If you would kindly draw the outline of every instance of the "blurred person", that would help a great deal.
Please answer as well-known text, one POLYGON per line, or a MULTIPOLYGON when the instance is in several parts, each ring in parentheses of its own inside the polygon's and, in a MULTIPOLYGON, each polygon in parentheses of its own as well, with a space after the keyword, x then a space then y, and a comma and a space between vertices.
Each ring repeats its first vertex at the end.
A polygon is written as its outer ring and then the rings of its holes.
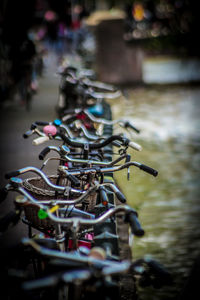
POLYGON ((36 53, 36 49, 34 44, 32 40, 28 38, 28 34, 24 34, 17 40, 15 40, 12 44, 10 48, 10 58, 12 62, 11 74, 14 84, 15 89, 18 89, 19 92, 21 97, 22 97, 21 102, 23 103, 25 99, 23 99, 23 84, 26 84, 27 86, 30 90, 32 89, 31 85, 33 77, 33 64, 36 53))
POLYGON ((56 13, 52 10, 47 10, 44 15, 44 21, 46 28, 46 37, 47 47, 51 49, 52 50, 56 50, 56 45, 58 37, 58 17, 56 13))
POLYGON ((79 4, 75 4, 72 8, 71 13, 71 24, 70 29, 71 27, 72 41, 72 50, 73 52, 77 52, 78 48, 80 47, 81 43, 84 39, 84 37, 86 34, 86 30, 83 23, 84 17, 88 16, 87 12, 86 11, 83 6, 84 5, 79 4))

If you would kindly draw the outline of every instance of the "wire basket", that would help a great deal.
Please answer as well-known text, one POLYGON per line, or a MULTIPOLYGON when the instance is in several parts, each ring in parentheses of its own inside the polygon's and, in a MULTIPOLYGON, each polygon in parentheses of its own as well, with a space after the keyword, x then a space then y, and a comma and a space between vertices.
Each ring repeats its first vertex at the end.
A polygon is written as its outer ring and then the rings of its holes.
MULTIPOLYGON (((23 186, 26 191, 37 200, 53 200, 57 199, 61 200, 61 199, 65 200, 68 199, 67 196, 61 195, 57 195, 55 190, 46 183, 41 177, 35 177, 31 178, 23 180, 23 186)), ((35 204, 29 203, 24 206, 25 217, 33 226, 45 229, 46 230, 51 230, 55 227, 55 223, 47 217, 47 218, 43 219, 39 219, 38 214, 39 208, 35 204)), ((84 201, 85 206, 87 211, 89 212, 93 210, 96 204, 97 198, 97 193, 95 192, 89 195, 84 201)), ((71 182, 65 178, 61 177, 57 175, 52 175, 47 177, 51 182, 51 183, 62 186, 71 186, 71 182)), ((81 180, 81 185, 79 189, 83 189, 88 182, 86 177, 82 176, 81 180)), ((72 200, 77 198, 77 196, 70 195, 70 199, 72 200)))

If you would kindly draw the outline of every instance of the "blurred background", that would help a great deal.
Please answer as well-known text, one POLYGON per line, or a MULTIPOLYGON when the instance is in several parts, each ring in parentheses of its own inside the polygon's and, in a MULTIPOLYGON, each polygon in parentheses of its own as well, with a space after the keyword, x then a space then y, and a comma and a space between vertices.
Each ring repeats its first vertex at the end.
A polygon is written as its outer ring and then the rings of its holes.
MULTIPOLYGON (((124 118, 133 122, 141 131, 140 135, 134 135, 133 139, 144 147, 141 153, 132 153, 132 159, 146 163, 159 171, 159 177, 153 178, 134 169, 129 182, 121 179, 122 174, 116 175, 116 180, 127 197, 130 205, 138 210, 140 219, 147 234, 142 239, 135 239, 132 250, 134 259, 149 254, 160 261, 172 272, 174 283, 171 287, 159 289, 141 289, 140 298, 146 300, 193 299, 196 291, 198 299, 200 241, 199 219, 200 215, 199 171, 200 155, 200 125, 199 121, 200 109, 200 46, 198 42, 200 23, 198 0, 142 0, 134 1, 96 0, 70 1, 36 0, 22 1, 2 0, 0 6, 0 123, 1 184, 4 182, 4 172, 32 164, 37 167, 37 158, 30 142, 24 142, 21 136, 35 120, 40 119, 49 121, 56 117, 55 107, 57 102, 59 79, 56 75, 57 71, 68 65, 94 69, 97 80, 114 84, 122 90, 123 96, 115 100, 109 100, 113 113, 113 118, 124 118), (26 111, 18 86, 20 79, 28 71, 31 80, 30 85, 33 96, 31 111, 26 111), (190 296, 185 293, 181 296, 185 286, 192 277, 193 283, 189 290, 190 296)), ((127 174, 123 173, 125 180, 127 174)))

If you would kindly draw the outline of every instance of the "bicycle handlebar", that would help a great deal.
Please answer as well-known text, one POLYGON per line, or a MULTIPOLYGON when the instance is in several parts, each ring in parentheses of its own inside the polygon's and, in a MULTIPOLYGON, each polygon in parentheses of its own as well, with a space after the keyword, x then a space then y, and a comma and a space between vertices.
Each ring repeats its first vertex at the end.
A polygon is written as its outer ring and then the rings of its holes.
MULTIPOLYGON (((114 172, 119 171, 123 169, 128 168, 131 166, 135 166, 149 174, 155 177, 158 175, 158 171, 148 166, 135 161, 130 161, 132 162, 128 162, 122 165, 116 166, 112 166, 112 164, 111 163, 106 165, 109 167, 99 167, 99 165, 96 169, 94 166, 90 168, 80 169, 71 169, 67 171, 71 172, 69 173, 75 175, 80 175, 87 174, 91 172, 98 174, 100 174, 110 172, 114 172)), ((60 165, 58 170, 65 172, 66 168, 67 167, 61 166, 60 165)))
MULTIPOLYGON (((137 218, 138 215, 136 211, 127 205, 120 205, 114 208, 110 209, 96 219, 84 219, 77 217, 68 218, 66 219, 55 216, 43 203, 46 201, 41 201, 41 202, 37 200, 31 195, 21 186, 22 180, 15 181, 15 178, 12 178, 12 183, 13 181, 14 186, 17 185, 15 189, 23 195, 30 203, 34 204, 44 211, 52 221, 61 224, 65 224, 72 225, 75 231, 78 231, 79 225, 83 225, 92 226, 98 224, 104 221, 113 215, 117 214, 119 212, 123 212, 126 214, 125 221, 129 223, 132 231, 136 236, 140 236, 144 235, 144 231, 141 226, 137 218), (128 217, 129 214, 134 214, 134 217, 128 217)), ((85 199, 88 195, 92 193, 100 187, 100 185, 97 185, 90 188, 81 196, 77 199, 73 201, 69 200, 63 200, 63 204, 67 204, 65 203, 72 204, 78 203, 85 199)), ((115 186, 112 184, 106 183, 102 185, 115 186)), ((55 199, 55 202, 60 200, 55 199)))
POLYGON ((35 124, 39 126, 45 126, 50 125, 50 122, 44 121, 36 121, 35 124))
MULTIPOLYGON (((100 270, 101 270, 103 276, 110 274, 110 275, 115 274, 117 269, 119 274, 122 270, 125 271, 126 268, 127 272, 132 267, 132 263, 128 261, 121 262, 105 259, 104 260, 96 258, 91 255, 87 256, 74 254, 73 252, 69 253, 57 251, 55 250, 51 250, 43 246, 40 246, 36 241, 32 239, 24 238, 22 241, 23 244, 27 246, 31 246, 37 252, 41 255, 52 259, 56 259, 62 262, 64 266, 68 262, 72 262, 78 264, 80 264, 80 267, 88 267, 97 268, 99 272, 100 270), (107 271, 104 270, 107 269, 107 271)), ((79 277, 78 272, 76 269, 77 275, 77 277, 79 277)))
MULTIPOLYGON (((114 135, 107 138, 107 139, 102 142, 98 143, 87 143, 89 148, 90 150, 95 149, 99 149, 106 146, 114 141, 118 141, 122 143, 123 146, 129 146, 136 150, 140 151, 141 150, 141 146, 140 145, 133 142, 128 139, 123 137, 119 135, 114 135)), ((59 135, 63 140, 65 143, 73 147, 78 148, 84 148, 86 144, 86 143, 85 143, 74 141, 65 136, 66 135, 61 132, 60 131, 59 135)))
POLYGON ((67 121, 68 117, 68 115, 77 115, 83 113, 89 118, 92 122, 105 125, 113 125, 118 124, 123 127, 125 128, 129 128, 133 130, 137 133, 140 133, 140 130, 134 126, 131 122, 121 119, 109 120, 102 118, 98 117, 98 118, 91 114, 88 109, 80 109, 74 108, 76 109, 68 109, 64 111, 62 119, 63 122, 67 121))
MULTIPOLYGON (((69 162, 76 163, 90 164, 101 166, 107 166, 107 168, 103 168, 96 170, 96 172, 102 172, 100 173, 107 172, 113 172, 118 171, 122 169, 127 168, 131 166, 135 166, 139 168, 145 172, 155 177, 158 175, 158 171, 144 164, 134 161, 125 163, 124 165, 119 166, 115 166, 113 165, 126 157, 124 156, 123 156, 109 163, 108 162, 98 161, 79 159, 75 159, 71 158, 64 154, 64 158, 69 162)), ((42 150, 42 151, 39 155, 39 160, 43 160, 45 155, 51 150, 54 150, 60 154, 60 151, 67 146, 62 146, 62 149, 53 146, 49 146, 42 150)), ((90 169, 86 168, 82 170, 81 168, 81 173, 78 171, 79 172, 72 175, 79 175, 83 174, 89 170, 95 172, 95 169, 94 170, 92 166, 90 169)), ((59 166, 59 167, 61 171, 64 166, 59 166)), ((73 168, 68 171, 70 172, 74 172, 73 168)), ((66 171, 65 167, 63 170, 66 171)))
MULTIPOLYGON (((17 178, 13 177, 13 175, 17 176, 28 172, 33 172, 37 174, 51 187, 56 190, 61 191, 65 194, 71 192, 84 195, 77 198, 74 200, 62 200, 62 204, 74 204, 79 203, 84 199, 91 193, 104 186, 108 186, 116 195, 118 199, 121 203, 125 203, 126 199, 122 192, 113 184, 111 183, 103 183, 101 184, 94 182, 94 185, 87 190, 83 190, 83 191, 72 188, 68 186, 65 186, 65 187, 52 184, 49 180, 47 176, 40 170, 34 167, 27 167, 16 171, 10 172, 5 175, 7 179, 11 178, 11 185, 17 188, 19 187, 21 188, 22 181, 19 177, 18 181, 17 178)), ((61 172, 64 172, 66 177, 72 181, 76 187, 80 185, 80 183, 79 179, 65 169, 61 169, 61 172)), ((31 201, 35 201, 33 199, 33 197, 31 201)), ((24 193, 23 189, 21 191, 24 193)), ((58 202, 58 198, 56 201, 58 202)))
POLYGON ((32 291, 38 289, 52 287, 57 285, 61 282, 65 284, 70 283, 74 283, 76 279, 77 280, 82 283, 87 280, 88 280, 92 277, 93 271, 91 270, 73 270, 69 271, 66 271, 61 274, 59 273, 55 273, 57 274, 47 276, 39 279, 35 279, 27 281, 22 284, 22 288, 27 291, 32 291))
MULTIPOLYGON (((92 114, 87 110, 89 109, 76 109, 75 108, 74 113, 81 113, 81 112, 85 113, 88 118, 95 123, 100 123, 106 125, 113 125, 118 123, 121 126, 125 128, 130 128, 137 132, 138 133, 140 133, 140 130, 134 126, 131 122, 121 119, 109 120, 102 118, 97 118, 92 114)), ((66 117, 63 117, 63 121, 65 118, 66 117)), ((67 109, 65 112, 67 113, 67 109)))
MULTIPOLYGON (((79 159, 70 157, 66 154, 70 153, 70 149, 66 146, 64 145, 60 147, 52 146, 48 146, 43 149, 38 156, 40 160, 44 160, 45 156, 52 150, 57 152, 60 155, 61 159, 62 159, 68 162, 75 163, 92 165, 107 166, 113 165, 114 164, 118 162, 119 160, 124 159, 124 156, 120 157, 120 159, 117 159, 109 163, 107 162, 95 160, 89 159, 79 159)), ((45 162, 43 165, 46 164, 45 162)), ((76 154, 77 156, 77 153, 76 154)))
MULTIPOLYGON (((54 134, 45 134, 40 132, 40 135, 38 130, 37 129, 37 133, 41 136, 33 140, 33 145, 38 145, 43 143, 54 137, 58 138, 59 137, 67 144, 73 147, 78 148, 84 148, 86 144, 85 142, 79 142, 74 140, 70 137, 67 137, 63 131, 64 129, 66 132, 66 129, 64 125, 60 127, 60 131, 58 131, 54 125, 55 129, 55 130, 54 134)), ((96 143, 88 143, 89 147, 90 150, 95 149, 99 149, 106 146, 111 143, 117 141, 121 142, 123 146, 127 146, 130 147, 135 150, 139 151, 143 150, 142 149, 141 145, 129 140, 128 138, 125 138, 119 135, 113 135, 106 139, 102 142, 96 143)), ((94 141, 94 136, 89 136, 89 139, 93 139, 94 141)), ((68 136, 72 136, 71 133, 67 132, 68 136)), ((36 132, 36 129, 31 133, 36 132)), ((84 135, 85 133, 87 138, 87 134, 85 131, 84 135)), ((52 126, 53 128, 53 125, 49 125, 52 126)))
MULTIPOLYGON (((59 186, 52 183, 45 174, 44 172, 43 172, 39 169, 35 167, 26 167, 16 171, 12 171, 5 174, 5 178, 8 179, 15 177, 28 172, 32 172, 38 174, 46 183, 48 185, 54 189, 61 192, 62 192, 65 194, 66 191, 67 193, 70 191, 76 193, 84 193, 84 191, 77 190, 68 186, 59 186)), ((76 181, 73 175, 74 174, 65 174, 68 175, 68 179, 74 180, 75 184, 79 184, 77 180, 76 181), (69 176, 70 175, 72 176, 69 176)))
POLYGON ((140 280, 139 283, 140 285, 141 279, 148 281, 147 285, 155 287, 156 278, 161 282, 160 286, 167 285, 171 285, 173 282, 172 277, 168 270, 158 262, 152 259, 141 258, 133 262, 126 260, 120 262, 107 259, 98 259, 92 256, 92 251, 87 256, 79 255, 75 252, 67 253, 63 253, 40 246, 37 242, 29 239, 24 239, 22 244, 30 246, 41 255, 52 259, 50 261, 51 266, 60 266, 64 268, 64 271, 50 275, 48 275, 42 278, 25 281, 22 286, 26 291, 55 286, 61 283, 65 284, 74 283, 77 279, 82 285, 86 281, 92 278, 101 279, 106 276, 110 276, 130 273, 137 276, 140 280), (76 269, 67 270, 68 265, 72 265, 74 262, 76 269), (159 272, 157 267, 157 266, 159 266, 159 272), (97 274, 95 271, 97 269, 97 274))
MULTIPOLYGON (((140 224, 137 218, 138 215, 136 211, 128 206, 129 205, 120 205, 114 208, 112 208, 107 211, 96 219, 85 219, 78 217, 74 217, 65 219, 60 217, 58 217, 53 214, 49 211, 47 207, 39 203, 28 193, 22 188, 17 189, 32 203, 33 203, 45 211, 45 212, 52 221, 59 224, 66 224, 71 225, 74 230, 77 231, 81 225, 88 226, 92 226, 100 223, 103 222, 112 216, 118 213, 119 212, 123 212, 127 215, 131 213, 135 215, 133 219, 133 217, 130 218, 126 216, 125 221, 129 223, 131 227, 132 232, 137 236, 141 236, 144 235, 144 230, 142 229, 140 224)), ((89 193, 93 192, 94 188, 94 187, 88 190, 81 198, 85 198, 89 193)))
POLYGON ((82 81, 84 84, 89 86, 102 89, 112 92, 116 91, 116 88, 114 86, 98 81, 93 81, 88 78, 84 78, 82 81))
POLYGON ((144 231, 141 226, 139 222, 138 221, 137 217, 134 213, 130 213, 126 215, 126 217, 125 221, 130 224, 131 229, 132 233, 138 236, 142 236, 144 235, 144 231))
POLYGON ((130 128, 135 131, 135 132, 139 134, 140 132, 140 130, 133 125, 133 124, 128 121, 124 121, 123 124, 124 127, 126 128, 130 128))
POLYGON ((51 148, 51 146, 49 146, 45 147, 40 153, 39 156, 38 156, 40 160, 44 160, 44 159, 49 152, 50 152, 51 148))
MULTIPOLYGON (((138 276, 142 276, 146 277, 150 279, 149 285, 153 285, 155 278, 161 281, 161 285, 169 285, 173 283, 172 277, 168 270, 165 267, 155 260, 148 257, 140 258, 133 262, 128 260, 122 261, 116 261, 105 259, 98 259, 89 254, 88 256, 81 255, 77 255, 77 252, 66 253, 54 250, 49 249, 39 245, 35 240, 24 238, 22 241, 23 245, 30 246, 41 255, 54 260, 54 264, 64 265, 63 267, 68 266, 68 262, 70 263, 70 267, 72 262, 80 265, 81 270, 85 269, 85 267, 92 267, 92 270, 87 269, 87 273, 88 271, 92 272, 93 268, 98 268, 98 276, 100 271, 102 276, 120 274, 130 272, 138 276)), ((76 275, 77 272, 77 278, 80 278, 79 272, 76 268, 76 274, 75 272, 73 278, 75 281, 76 275)), ((66 270, 62 273, 66 274, 66 270)), ((94 271, 91 275, 95 275, 94 271)), ((61 277, 56 276, 60 279, 61 277)), ((83 275, 83 279, 85 278, 83 275)))
POLYGON ((26 131, 23 135, 24 138, 28 138, 30 136, 34 133, 34 130, 30 130, 26 131))

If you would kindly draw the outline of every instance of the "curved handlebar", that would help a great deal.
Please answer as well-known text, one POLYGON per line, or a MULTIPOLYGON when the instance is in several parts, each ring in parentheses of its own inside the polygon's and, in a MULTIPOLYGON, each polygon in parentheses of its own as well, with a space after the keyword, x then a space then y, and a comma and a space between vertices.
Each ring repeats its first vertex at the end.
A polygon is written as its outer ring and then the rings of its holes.
MULTIPOLYGON (((137 144, 130 141, 130 140, 119 135, 114 135, 107 138, 107 139, 102 142, 98 143, 88 143, 88 146, 90 150, 95 149, 99 149, 106 146, 114 141, 118 141, 122 143, 123 146, 129 146, 136 150, 141 150, 141 146, 137 144)), ((65 143, 73 147, 78 148, 84 148, 86 143, 85 143, 74 141, 65 136, 66 135, 61 132, 60 131, 59 135, 63 140, 65 143)))
MULTIPOLYGON (((121 119, 109 120, 102 118, 97 118, 92 114, 90 113, 88 109, 85 109, 81 110, 75 110, 74 113, 80 113, 81 111, 85 113, 85 114, 89 119, 95 123, 98 123, 106 125, 113 125, 118 124, 123 127, 125 128, 129 128, 135 131, 137 132, 135 133, 140 133, 140 130, 134 126, 131 122, 121 119)), ((65 117, 62 118, 65 119, 65 117)), ((67 114, 67 109, 66 112, 67 114)))
POLYGON ((131 228, 132 233, 138 236, 142 236, 144 235, 144 231, 139 222, 135 213, 130 212, 130 213, 127 214, 125 218, 125 221, 129 223, 131 228))
MULTIPOLYGON (((32 172, 38 174, 46 183, 48 185, 54 189, 61 192, 65 193, 70 191, 76 193, 84 193, 83 191, 77 190, 68 186, 59 186, 52 183, 45 174, 44 172, 43 172, 39 169, 35 167, 26 167, 21 169, 20 169, 16 171, 12 171, 5 174, 5 178, 8 179, 9 179, 12 177, 18 176, 28 172, 32 172)), ((74 175, 70 174, 68 175, 72 175, 72 176, 74 175)))
MULTIPOLYGON (((119 212, 123 212, 126 214, 125 221, 129 223, 131 227, 133 233, 137 236, 143 236, 144 232, 137 218, 138 215, 136 211, 127 205, 120 205, 116 207, 110 209, 104 213, 104 214, 97 218, 92 220, 90 219, 83 219, 79 217, 74 217, 65 219, 58 217, 51 213, 51 212, 45 204, 49 204, 45 200, 41 201, 36 200, 33 196, 28 193, 21 185, 22 181, 17 184, 13 177, 15 190, 21 193, 30 203, 34 204, 44 211, 52 221, 61 224, 66 224, 73 225, 73 228, 77 231, 80 225, 85 225, 92 226, 100 223, 119 212), (131 216, 128 215, 131 213, 131 216)), ((89 195, 99 188, 104 185, 110 186, 114 191, 118 190, 113 184, 105 183, 101 185, 98 184, 91 187, 82 195, 78 198, 74 200, 62 200, 61 202, 63 205, 68 204, 74 204, 79 203, 85 199, 89 195)), ((54 203, 58 204, 59 200, 55 199, 54 203)), ((50 202, 52 203, 52 199, 50 202)))
MULTIPOLYGON (((141 232, 142 232, 141 226, 137 218, 138 215, 136 211, 128 206, 129 205, 120 205, 114 208, 112 208, 107 211, 96 219, 84 219, 79 217, 65 218, 58 217, 51 213, 46 206, 42 204, 36 200, 28 193, 22 188, 21 187, 17 189, 32 203, 33 203, 45 211, 45 212, 52 221, 57 223, 60 224, 67 224, 73 226, 74 231, 77 231, 81 225, 88 226, 92 226, 100 223, 104 221, 114 215, 120 212, 124 212, 125 214, 129 214, 130 212, 135 215, 133 219, 132 217, 130 222, 128 218, 126 218, 128 223, 129 221, 132 230, 135 235, 138 236, 142 236, 141 232)), ((94 191, 97 187, 91 187, 85 194, 81 196, 82 200, 90 193, 94 191)), ((143 233, 144 235, 144 230, 143 233)))
MULTIPOLYGON (((102 167, 101 169, 98 165, 98 168, 93 167, 89 168, 81 169, 71 169, 67 171, 71 172, 69 173, 75 175, 87 174, 91 172, 98 174, 102 174, 103 173, 119 171, 123 169, 128 168, 131 166, 133 166, 137 167, 155 177, 158 175, 158 171, 148 166, 135 161, 130 161, 132 162, 128 162, 122 165, 117 166, 113 166, 113 162, 112 164, 109 164, 108 162, 107 167, 102 167)), ((58 170, 65 172, 66 168, 67 167, 61 166, 60 165, 58 170)))
POLYGON ((110 276, 128 273, 135 275, 141 280, 149 280, 148 285, 154 285, 154 281, 157 280, 161 281, 160 286, 167 285, 171 285, 173 282, 171 274, 165 267, 155 260, 142 258, 138 259, 133 262, 128 260, 120 261, 116 261, 108 259, 99 259, 92 256, 92 252, 89 252, 87 256, 79 254, 79 255, 75 252, 66 253, 50 249, 40 245, 36 240, 25 238, 22 241, 24 245, 32 247, 39 254, 53 260, 55 267, 60 266, 61 264, 67 267, 68 265, 72 266, 72 263, 75 263, 76 269, 66 270, 59 273, 55 272, 42 278, 25 281, 22 286, 24 290, 31 290, 50 287, 63 283, 63 284, 72 283, 77 280, 83 284, 85 280, 96 277, 96 272, 93 271, 97 268, 98 272, 97 273, 98 278, 106 276, 110 276), (77 269, 77 263, 80 267, 77 269), (157 267, 157 266, 159 266, 159 272, 157 267))
MULTIPOLYGON (((100 161, 89 159, 90 160, 84 159, 78 159, 70 157, 67 155, 70 151, 68 147, 63 145, 62 147, 48 146, 46 147, 40 152, 39 157, 40 160, 44 160, 45 156, 52 150, 57 152, 64 161, 73 163, 86 164, 90 165, 107 166, 111 166, 115 164, 121 160, 125 158, 125 156, 123 155, 119 158, 109 163, 104 161, 100 161)), ((45 162, 44 165, 46 164, 45 162)))

